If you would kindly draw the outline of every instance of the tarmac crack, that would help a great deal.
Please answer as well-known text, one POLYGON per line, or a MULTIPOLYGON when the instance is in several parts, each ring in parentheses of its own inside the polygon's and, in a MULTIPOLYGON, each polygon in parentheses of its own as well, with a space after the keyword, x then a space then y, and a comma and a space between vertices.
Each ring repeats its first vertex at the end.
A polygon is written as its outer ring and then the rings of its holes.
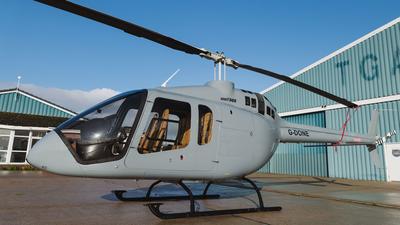
MULTIPOLYGON (((104 202, 102 203, 85 203, 84 205, 80 204, 68 204, 58 205, 60 204, 52 205, 45 205, 41 206, 35 205, 35 209, 42 209, 61 208, 68 208, 85 207, 89 207, 103 205, 111 205, 116 203, 110 202, 104 202)), ((30 206, 19 206, 3 208, 0 211, 10 211, 24 209, 30 209, 34 206, 28 205, 30 206)))
POLYGON ((396 209, 400 210, 400 206, 398 205, 384 203, 376 202, 371 202, 358 200, 352 199, 339 198, 327 196, 317 195, 305 193, 297 192, 284 191, 280 190, 269 189, 263 188, 262 191, 267 192, 290 195, 299 197, 303 197, 314 198, 330 200, 340 202, 352 203, 355 204, 372 206, 386 208, 396 209))
MULTIPOLYGON (((250 221, 261 224, 265 225, 269 225, 271 224, 258 220, 254 219, 244 216, 241 214, 229 214, 226 216, 230 216, 239 218, 250 221)), ((206 208, 209 209, 214 210, 218 210, 215 208, 207 206, 206 208)))
POLYGON ((240 215, 236 214, 232 214, 233 217, 236 217, 244 219, 250 221, 265 225, 270 225, 270 224, 254 219, 250 218, 240 215))

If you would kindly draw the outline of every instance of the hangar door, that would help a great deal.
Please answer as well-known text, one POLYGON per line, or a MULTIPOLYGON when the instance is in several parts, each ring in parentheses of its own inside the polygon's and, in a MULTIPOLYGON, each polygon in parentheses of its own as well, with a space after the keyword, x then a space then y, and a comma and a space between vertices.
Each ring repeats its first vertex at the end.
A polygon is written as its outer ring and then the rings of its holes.
POLYGON ((387 181, 400 181, 400 143, 389 143, 385 145, 384 149, 385 153, 385 157, 387 173, 387 181))
MULTIPOLYGON (((283 174, 317 176, 328 176, 327 157, 327 147, 304 147, 306 146, 310 146, 310 144, 285 144, 281 143, 278 147, 270 162, 265 165, 260 171, 265 172, 283 174)), ((299 115, 284 117, 282 118, 289 122, 321 127, 326 127, 325 118, 325 112, 317 112, 319 113, 314 113, 299 115)))

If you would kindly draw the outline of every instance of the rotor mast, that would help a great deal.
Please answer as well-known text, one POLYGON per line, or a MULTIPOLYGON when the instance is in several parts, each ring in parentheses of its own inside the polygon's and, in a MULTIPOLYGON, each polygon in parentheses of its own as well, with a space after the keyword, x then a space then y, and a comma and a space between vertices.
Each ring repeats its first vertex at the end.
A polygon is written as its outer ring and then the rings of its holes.
POLYGON ((200 57, 214 61, 214 80, 226 80, 227 74, 227 72, 226 67, 229 66, 235 69, 239 68, 238 64, 240 64, 236 61, 232 59, 226 57, 223 52, 218 52, 214 53, 210 51, 203 49, 201 49, 203 52, 199 54, 200 57), (218 77, 217 74, 217 70, 216 68, 218 64, 218 77), (223 72, 222 70, 223 67, 223 72))

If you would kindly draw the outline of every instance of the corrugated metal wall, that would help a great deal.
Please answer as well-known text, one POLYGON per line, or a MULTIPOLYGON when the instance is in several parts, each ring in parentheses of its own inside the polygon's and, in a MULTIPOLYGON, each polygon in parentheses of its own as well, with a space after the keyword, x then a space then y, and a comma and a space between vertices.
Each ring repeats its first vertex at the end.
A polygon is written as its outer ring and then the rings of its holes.
MULTIPOLYGON (((386 178, 385 169, 375 167, 370 158, 369 152, 365 146, 350 146, 348 147, 339 147, 337 153, 332 148, 328 148, 328 154, 329 176, 334 177, 365 180, 379 180, 384 181, 386 178)), ((400 131, 400 101, 393 101, 384 103, 368 105, 363 106, 355 112, 351 113, 351 119, 347 127, 347 131, 361 133, 367 133, 371 113, 373 109, 378 109, 380 113, 379 128, 378 134, 382 135, 391 130, 400 131)), ((345 120, 346 109, 339 109, 335 110, 326 111, 326 124, 328 128, 336 129, 340 129, 344 120, 345 120), (339 117, 342 122, 337 122, 339 117)), ((378 151, 383 166, 384 164, 383 147, 379 147, 378 151)), ((398 135, 393 137, 392 142, 400 142, 400 136, 398 135)))
MULTIPOLYGON (((282 174, 302 175, 315 176, 327 176, 327 154, 326 147, 316 147, 308 148, 304 147, 304 144, 280 144, 274 155, 271 159, 260 171, 262 172, 266 172, 282 174)), ((285 117, 284 119, 290 122, 315 126, 325 127, 325 112, 320 112, 318 113, 306 114, 302 115, 285 117)))
MULTIPOLYGON (((299 80, 350 100, 354 101, 400 94, 400 23, 397 23, 328 60, 312 68, 295 78, 299 80)), ((362 146, 355 147, 339 147, 336 153, 332 147, 327 149, 328 169, 327 175, 333 177, 368 180, 386 180, 385 169, 375 168, 366 147, 362 146)), ((277 108, 279 112, 289 112, 295 110, 304 109, 337 103, 296 87, 285 83, 269 91, 265 94, 277 108)), ((362 106, 353 116, 347 129, 353 132, 366 133, 372 109, 380 109, 380 120, 379 131, 381 135, 393 129, 400 131, 400 101, 391 102, 362 106)), ((262 170, 268 172, 275 172, 291 174, 304 174, 304 170, 298 167, 295 172, 287 168, 294 162, 284 158, 301 157, 281 154, 273 157, 271 163, 266 165, 262 170), (283 168, 279 170, 275 168, 283 168)), ((326 111, 326 127, 334 129, 340 129, 345 119, 346 108, 326 111)), ((286 147, 282 144, 276 154, 289 152, 293 146, 286 147)), ((309 115, 299 115, 295 117, 300 120, 292 122, 304 123, 309 115)), ((383 148, 379 147, 378 151, 383 165, 384 163, 383 148)), ((400 135, 396 135, 391 141, 400 143, 400 135)), ((308 154, 292 150, 291 154, 308 154)))
POLYGON ((0 111, 5 112, 21 113, 25 114, 40 115, 44 116, 65 117, 71 117, 71 115, 67 113, 55 108, 33 99, 21 94, 11 93, 4 94, 0 94, 0 111))
MULTIPOLYGON (((294 78, 304 82, 353 101, 391 95, 400 93, 400 22, 392 26, 321 64, 294 78)), ((279 112, 285 112, 324 105, 336 104, 332 101, 289 84, 285 83, 275 88, 265 94, 277 108, 279 112)))

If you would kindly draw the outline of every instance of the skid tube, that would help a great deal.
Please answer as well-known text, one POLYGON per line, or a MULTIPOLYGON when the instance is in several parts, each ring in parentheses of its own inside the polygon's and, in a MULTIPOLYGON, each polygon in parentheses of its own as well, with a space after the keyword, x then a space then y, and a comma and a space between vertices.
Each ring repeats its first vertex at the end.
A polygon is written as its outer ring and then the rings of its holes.
MULTIPOLYGON (((259 206, 252 208, 242 208, 236 209, 218 210, 196 211, 195 208, 195 197, 189 188, 181 181, 177 183, 187 192, 190 202, 190 212, 174 213, 165 213, 161 212, 160 207, 163 203, 151 203, 147 204, 151 212, 156 216, 162 219, 172 219, 192 217, 211 216, 232 214, 236 214, 256 212, 279 211, 282 209, 280 206, 272 207, 264 207, 263 200, 261 194, 257 186, 250 179, 246 178, 241 178, 245 181, 249 183, 256 192, 259 200, 259 206)), ((210 185, 213 183, 209 182, 204 190, 203 195, 206 195, 210 185)))
MULTIPOLYGON (((150 185, 150 186, 147 191, 146 196, 142 197, 125 197, 124 194, 127 190, 115 190, 111 192, 116 196, 118 200, 123 201, 129 201, 144 202, 149 201, 147 202, 154 201, 164 201, 185 200, 189 200, 190 196, 188 195, 168 196, 151 196, 152 191, 155 186, 162 182, 163 181, 159 180, 150 185)), ((211 182, 209 182, 206 187, 202 195, 193 195, 194 200, 195 199, 217 199, 221 196, 219 195, 207 195, 207 191, 209 186, 210 186, 211 182)))

